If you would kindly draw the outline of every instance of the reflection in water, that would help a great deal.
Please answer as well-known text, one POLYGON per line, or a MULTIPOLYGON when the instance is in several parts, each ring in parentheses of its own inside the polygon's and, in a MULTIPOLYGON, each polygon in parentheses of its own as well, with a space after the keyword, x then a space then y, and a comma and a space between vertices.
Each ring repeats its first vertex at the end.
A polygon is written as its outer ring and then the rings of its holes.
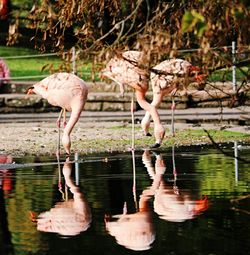
MULTIPOLYGON (((62 170, 63 175, 65 179, 65 194, 61 188, 61 183, 59 186, 60 192, 62 192, 64 201, 56 203, 56 205, 48 211, 42 213, 38 216, 37 223, 37 229, 40 231, 57 233, 64 236, 73 236, 77 235, 81 232, 86 231, 89 227, 92 219, 91 212, 86 199, 84 195, 80 191, 79 187, 76 186, 71 176, 72 172, 72 164, 69 160, 69 158, 67 158, 62 170), (68 199, 68 188, 73 195, 73 199, 68 199)), ((60 174, 60 167, 59 172, 60 174)))
MULTIPOLYGON (((12 177, 13 173, 13 170, 8 169, 4 169, 5 165, 4 167, 0 169, 0 244, 4 244, 0 246, 0 254, 7 254, 9 251, 12 252, 12 249, 11 234, 9 230, 9 227, 7 218, 6 201, 10 196, 11 193, 13 189, 13 181, 12 177)), ((5 155, 1 154, 0 157, 0 164, 7 165, 7 164, 11 164, 13 163, 13 159, 11 155, 5 155)))
POLYGON ((105 216, 105 221, 106 229, 110 234, 116 238, 117 243, 129 249, 137 251, 147 250, 151 248, 151 244, 155 241, 155 231, 153 226, 152 219, 148 204, 149 197, 145 194, 141 194, 139 201, 139 207, 137 206, 136 195, 136 189, 135 174, 136 176, 135 167, 135 163, 134 152, 132 149, 133 174, 133 192, 136 211, 138 212, 129 214, 127 212, 127 205, 125 201, 123 209, 123 214, 110 216, 105 216))
MULTIPOLYGON (((191 191, 185 190, 180 190, 177 185, 177 173, 175 165, 174 146, 172 152, 173 174, 174 179, 172 184, 167 182, 163 178, 166 171, 166 165, 162 155, 154 152, 152 154, 149 150, 145 150, 142 156, 142 161, 149 175, 153 181, 151 186, 143 190, 140 196, 139 203, 139 207, 136 213, 128 214, 126 202, 124 203, 123 214, 110 216, 105 217, 106 230, 113 236, 116 238, 117 243, 131 250, 146 250, 151 248, 151 246, 155 239, 155 232, 153 224, 149 205, 149 201, 152 196, 154 199, 154 210, 159 216, 162 219, 173 222, 181 222, 192 219, 208 209, 208 201, 207 197, 199 200, 194 200, 191 195, 191 191), (155 162, 153 166, 152 155, 155 155, 155 162)), ((133 174, 133 186, 134 200, 137 208, 135 180, 136 177, 134 152, 132 150, 133 174)))
POLYGON ((177 175, 175 167, 175 163, 173 160, 173 167, 174 185, 170 184, 172 183, 165 182, 163 177, 166 170, 165 160, 164 162, 162 155, 154 153, 156 158, 155 162, 155 166, 152 165, 151 153, 147 150, 143 153, 142 160, 147 170, 149 175, 153 180, 152 186, 142 193, 154 196, 154 210, 159 216, 162 219, 174 222, 182 222, 186 220, 192 219, 208 208, 208 201, 206 197, 200 200, 194 200, 189 193, 188 190, 182 191, 177 187, 176 183, 177 179, 177 175))
POLYGON ((147 250, 151 248, 151 244, 155 241, 155 232, 153 227, 152 220, 150 212, 147 207, 147 202, 148 198, 142 194, 139 204, 139 211, 135 213, 131 214, 127 214, 126 207, 126 202, 124 205, 124 213, 121 215, 115 215, 111 217, 106 216, 105 219, 106 228, 109 233, 116 238, 117 243, 130 249, 137 251, 143 250, 147 250))
MULTIPOLYGON (((237 170, 240 177, 236 186, 235 179, 235 160, 213 149, 196 148, 177 148, 175 155, 165 151, 137 151, 133 157, 133 172, 132 168, 131 155, 118 153, 84 156, 79 155, 78 166, 68 160, 63 164, 59 164, 61 176, 58 189, 58 170, 54 158, 12 158, 17 163, 12 165, 10 156, 0 157, 1 163, 8 162, 6 165, 0 164, 0 177, 1 181, 0 194, 0 254, 12 255, 17 254, 80 254, 84 253, 89 254, 122 254, 133 255, 135 250, 148 250, 143 253, 158 254, 245 254, 249 251, 249 243, 247 237, 249 223, 249 164, 245 161, 237 160, 237 170), (29 220, 28 211, 42 212, 34 224, 29 220), (210 208, 205 214, 201 215, 208 207, 208 198, 202 198, 202 194, 208 194, 210 208), (12 184, 7 186, 7 171, 12 184), (83 196, 87 194, 88 204, 83 196), (80 191, 79 187, 83 187, 85 192, 80 191), (4 193, 3 187, 9 192, 4 193), (64 236, 73 238, 60 238, 64 236)), ((245 150, 241 148, 239 143, 238 147, 240 156, 247 158, 249 154, 249 148, 245 150)), ((226 149, 232 154, 232 143, 226 149)))
POLYGON ((234 143, 234 156, 235 172, 235 181, 237 185, 238 182, 238 169, 239 171, 238 166, 238 143, 236 140, 234 143))
MULTIPOLYGON (((7 169, 0 169, 0 189, 2 189, 4 193, 5 196, 8 196, 11 192, 13 188, 13 182, 12 178, 13 170, 7 169)), ((0 155, 0 164, 11 164, 13 163, 13 159, 11 155, 2 155, 4 154, 0 155)))

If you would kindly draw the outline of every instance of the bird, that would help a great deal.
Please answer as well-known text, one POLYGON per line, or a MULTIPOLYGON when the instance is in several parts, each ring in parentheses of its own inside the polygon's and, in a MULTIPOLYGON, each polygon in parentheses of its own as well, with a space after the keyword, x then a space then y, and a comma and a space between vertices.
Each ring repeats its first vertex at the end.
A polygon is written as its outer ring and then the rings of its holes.
POLYGON ((63 114, 63 119, 64 127, 62 139, 62 144, 64 148, 67 155, 70 155, 71 144, 71 140, 70 135, 75 125, 79 119, 82 111, 87 100, 88 92, 88 88, 86 83, 76 75, 72 73, 60 72, 61 73, 56 73, 49 76, 35 84, 27 90, 27 94, 36 94, 47 100, 51 105, 61 107, 61 111, 57 120, 57 125, 60 130, 61 118, 63 114), (66 111, 72 112, 71 113, 68 123, 66 123, 66 111))
MULTIPOLYGON (((165 172, 167 168, 165 161, 162 154, 154 153, 155 159, 153 159, 149 150, 145 150, 142 156, 142 161, 145 166, 148 173, 151 179, 153 180, 151 186, 144 190, 141 196, 149 196, 153 197, 153 205, 154 211, 161 219, 166 220, 172 222, 182 222, 193 219, 205 211, 209 208, 209 202, 207 196, 203 196, 195 195, 195 193, 188 189, 179 189, 176 184, 177 180, 177 173, 175 168, 173 168, 173 173, 174 181, 166 181, 164 177, 165 172)), ((174 160, 174 155, 173 153, 172 158, 173 161, 172 164, 175 165, 174 160)))
MULTIPOLYGON (((66 157, 66 161, 63 165, 62 172, 64 177, 65 183, 65 196, 50 209, 47 211, 40 213, 37 217, 35 212, 30 212, 30 217, 32 221, 37 223, 37 231, 56 233, 62 236, 72 237, 78 235, 82 232, 86 231, 91 225, 92 219, 91 209, 87 200, 85 194, 83 194, 78 186, 76 186, 72 177, 72 162, 70 162, 69 157, 66 157), (69 193, 72 193, 72 198, 68 198, 70 197, 69 193)), ((58 170, 61 171, 60 167, 58 170)))
MULTIPOLYGON (((201 73, 201 69, 197 66, 192 65, 189 61, 183 59, 175 58, 167 59, 150 69, 150 82, 152 87, 153 97, 151 104, 158 108, 164 97, 164 96, 169 95, 173 98, 177 91, 184 91, 186 94, 188 86, 193 82, 197 82, 199 83, 203 82, 206 75, 201 73)), ((151 136, 148 131, 150 126, 150 113, 151 112, 147 111, 141 122, 141 125, 145 135, 151 136)), ((173 99, 171 108, 174 112, 175 106, 173 99)), ((173 118, 172 120, 172 126, 173 124, 173 118)))
POLYGON ((148 90, 149 86, 149 77, 146 71, 139 67, 138 64, 142 55, 142 53, 138 51, 127 51, 122 53, 122 56, 116 56, 110 59, 106 65, 104 69, 103 68, 100 75, 103 79, 105 77, 110 79, 114 81, 119 84, 122 95, 124 92, 124 86, 129 86, 135 90, 136 99, 138 103, 145 111, 149 112, 152 117, 154 124, 154 133, 156 141, 154 145, 150 146, 153 148, 156 148, 160 146, 164 137, 165 133, 165 129, 161 123, 159 115, 157 110, 154 104, 147 103, 145 96, 148 90))

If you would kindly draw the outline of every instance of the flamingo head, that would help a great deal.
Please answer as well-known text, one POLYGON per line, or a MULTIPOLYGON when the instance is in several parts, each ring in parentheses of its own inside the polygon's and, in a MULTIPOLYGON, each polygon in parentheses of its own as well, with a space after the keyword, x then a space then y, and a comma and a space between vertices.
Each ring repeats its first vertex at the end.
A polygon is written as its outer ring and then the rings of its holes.
POLYGON ((200 214, 205 211, 209 208, 209 202, 207 196, 206 196, 200 200, 197 200, 195 204, 194 212, 196 215, 200 214))
POLYGON ((26 92, 26 94, 31 95, 29 94, 34 94, 34 87, 32 86, 33 87, 29 87, 26 92))
POLYGON ((66 154, 66 155, 70 155, 71 143, 70 135, 64 132, 62 139, 62 144, 65 150, 66 154))
POLYGON ((207 75, 202 73, 201 70, 201 68, 197 66, 191 66, 189 70, 191 76, 193 76, 195 80, 196 81, 200 83, 204 82, 204 81, 207 76, 207 75))

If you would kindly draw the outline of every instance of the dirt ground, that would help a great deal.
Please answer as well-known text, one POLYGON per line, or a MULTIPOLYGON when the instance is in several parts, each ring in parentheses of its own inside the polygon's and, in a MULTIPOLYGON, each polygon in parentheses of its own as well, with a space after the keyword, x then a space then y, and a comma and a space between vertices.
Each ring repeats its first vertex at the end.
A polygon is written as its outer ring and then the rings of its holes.
MULTIPOLYGON (((9 154, 13 156, 32 155, 53 155, 56 153, 58 141, 58 132, 55 123, 41 122, 35 123, 6 123, 0 124, 0 134, 1 140, 0 149, 0 153, 9 154)), ((76 125, 72 133, 71 138, 72 141, 71 152, 78 152, 83 154, 100 152, 127 151, 131 148, 131 141, 132 135, 130 123, 116 122, 84 122, 76 125)), ((191 124, 176 123, 175 127, 177 132, 178 132, 190 129, 205 129, 209 130, 213 129, 220 130, 225 130, 238 132, 250 135, 250 128, 246 126, 222 126, 214 124, 203 124, 200 126, 195 126, 191 124)), ((135 148, 142 148, 154 143, 154 138, 145 137, 140 129, 140 125, 136 123, 135 142, 135 148)), ((179 139, 177 135, 172 142, 178 145, 188 145, 191 141, 189 137, 179 139)), ((210 143, 204 132, 204 136, 198 139, 192 139, 192 144, 210 143)), ((165 142, 172 138, 169 129, 170 125, 164 125, 166 128, 166 137, 162 146, 168 146, 165 142)), ((61 146, 61 151, 63 154, 63 150, 61 146)), ((249 137, 247 142, 250 142, 249 137)))

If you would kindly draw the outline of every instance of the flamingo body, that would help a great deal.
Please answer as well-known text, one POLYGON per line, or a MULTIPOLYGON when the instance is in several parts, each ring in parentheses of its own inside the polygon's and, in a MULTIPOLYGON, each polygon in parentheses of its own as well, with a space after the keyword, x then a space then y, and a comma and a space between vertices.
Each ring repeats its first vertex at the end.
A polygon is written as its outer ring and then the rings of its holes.
MULTIPOLYGON (((197 74, 201 71, 198 67, 194 66, 189 62, 185 60, 176 58, 178 59, 172 59, 166 60, 153 67, 150 75, 150 80, 152 87, 153 95, 153 99, 151 104, 158 108, 162 100, 165 95, 173 95, 179 90, 186 91, 190 83, 195 81, 199 81, 203 79, 203 76, 197 74)), ((149 111, 147 111, 144 117, 141 122, 142 129, 147 136, 148 132, 150 125, 150 121, 151 117, 149 111)))
POLYGON ((48 100, 49 103, 54 106, 58 106, 65 109, 70 112, 72 111, 72 106, 74 105, 74 101, 78 98, 82 101, 86 101, 88 91, 86 83, 81 79, 75 75, 70 73, 57 73, 52 75, 33 85, 34 89, 32 90, 37 94, 48 100))
POLYGON ((190 69, 192 65, 187 61, 182 59, 169 59, 171 60, 166 60, 155 66, 153 69, 164 71, 170 75, 164 75, 158 74, 151 72, 150 77, 153 92, 155 91, 159 91, 164 94, 165 93, 169 93, 169 91, 173 91, 175 89, 179 89, 179 86, 183 85, 183 82, 185 85, 185 79, 189 77, 188 76, 190 69), (183 75, 183 77, 181 78, 175 75, 183 75))
POLYGON ((188 85, 191 81, 195 80, 190 77, 192 65, 188 61, 181 59, 169 59, 171 60, 166 60, 160 63, 153 68, 153 70, 157 70, 161 71, 166 72, 166 75, 162 74, 158 74, 153 72, 151 72, 150 77, 153 92, 158 91, 163 94, 167 93, 171 93, 173 90, 182 89, 184 84, 188 85))
POLYGON ((120 85, 121 93, 123 94, 125 85, 135 89, 137 101, 141 107, 145 110, 149 112, 153 119, 154 123, 154 131, 156 142, 152 147, 159 147, 162 141, 165 134, 165 130, 160 121, 159 115, 155 107, 147 102, 145 98, 145 95, 148 89, 149 83, 149 78, 146 72, 138 66, 138 62, 140 62, 142 55, 139 51, 127 51, 122 54, 122 57, 115 57, 110 60, 106 66, 106 68, 102 70, 102 76, 106 77, 114 81, 120 85))
POLYGON ((124 85, 127 85, 139 91, 144 91, 148 90, 148 79, 144 71, 138 67, 136 63, 138 63, 140 59, 141 55, 141 53, 137 51, 127 51, 122 54, 122 57, 115 57, 110 60, 106 66, 106 68, 102 71, 102 75, 114 81, 118 84, 120 85, 121 92, 123 95, 124 91, 124 85))
POLYGON ((71 112, 70 118, 67 124, 64 129, 62 140, 63 145, 67 154, 70 154, 70 149, 71 145, 70 134, 73 128, 77 122, 84 107, 86 100, 87 100, 88 90, 86 83, 81 79, 75 75, 71 73, 57 73, 50 76, 35 84, 28 90, 28 94, 36 93, 37 94, 48 100, 49 103, 54 106, 58 106, 65 110, 71 112))

